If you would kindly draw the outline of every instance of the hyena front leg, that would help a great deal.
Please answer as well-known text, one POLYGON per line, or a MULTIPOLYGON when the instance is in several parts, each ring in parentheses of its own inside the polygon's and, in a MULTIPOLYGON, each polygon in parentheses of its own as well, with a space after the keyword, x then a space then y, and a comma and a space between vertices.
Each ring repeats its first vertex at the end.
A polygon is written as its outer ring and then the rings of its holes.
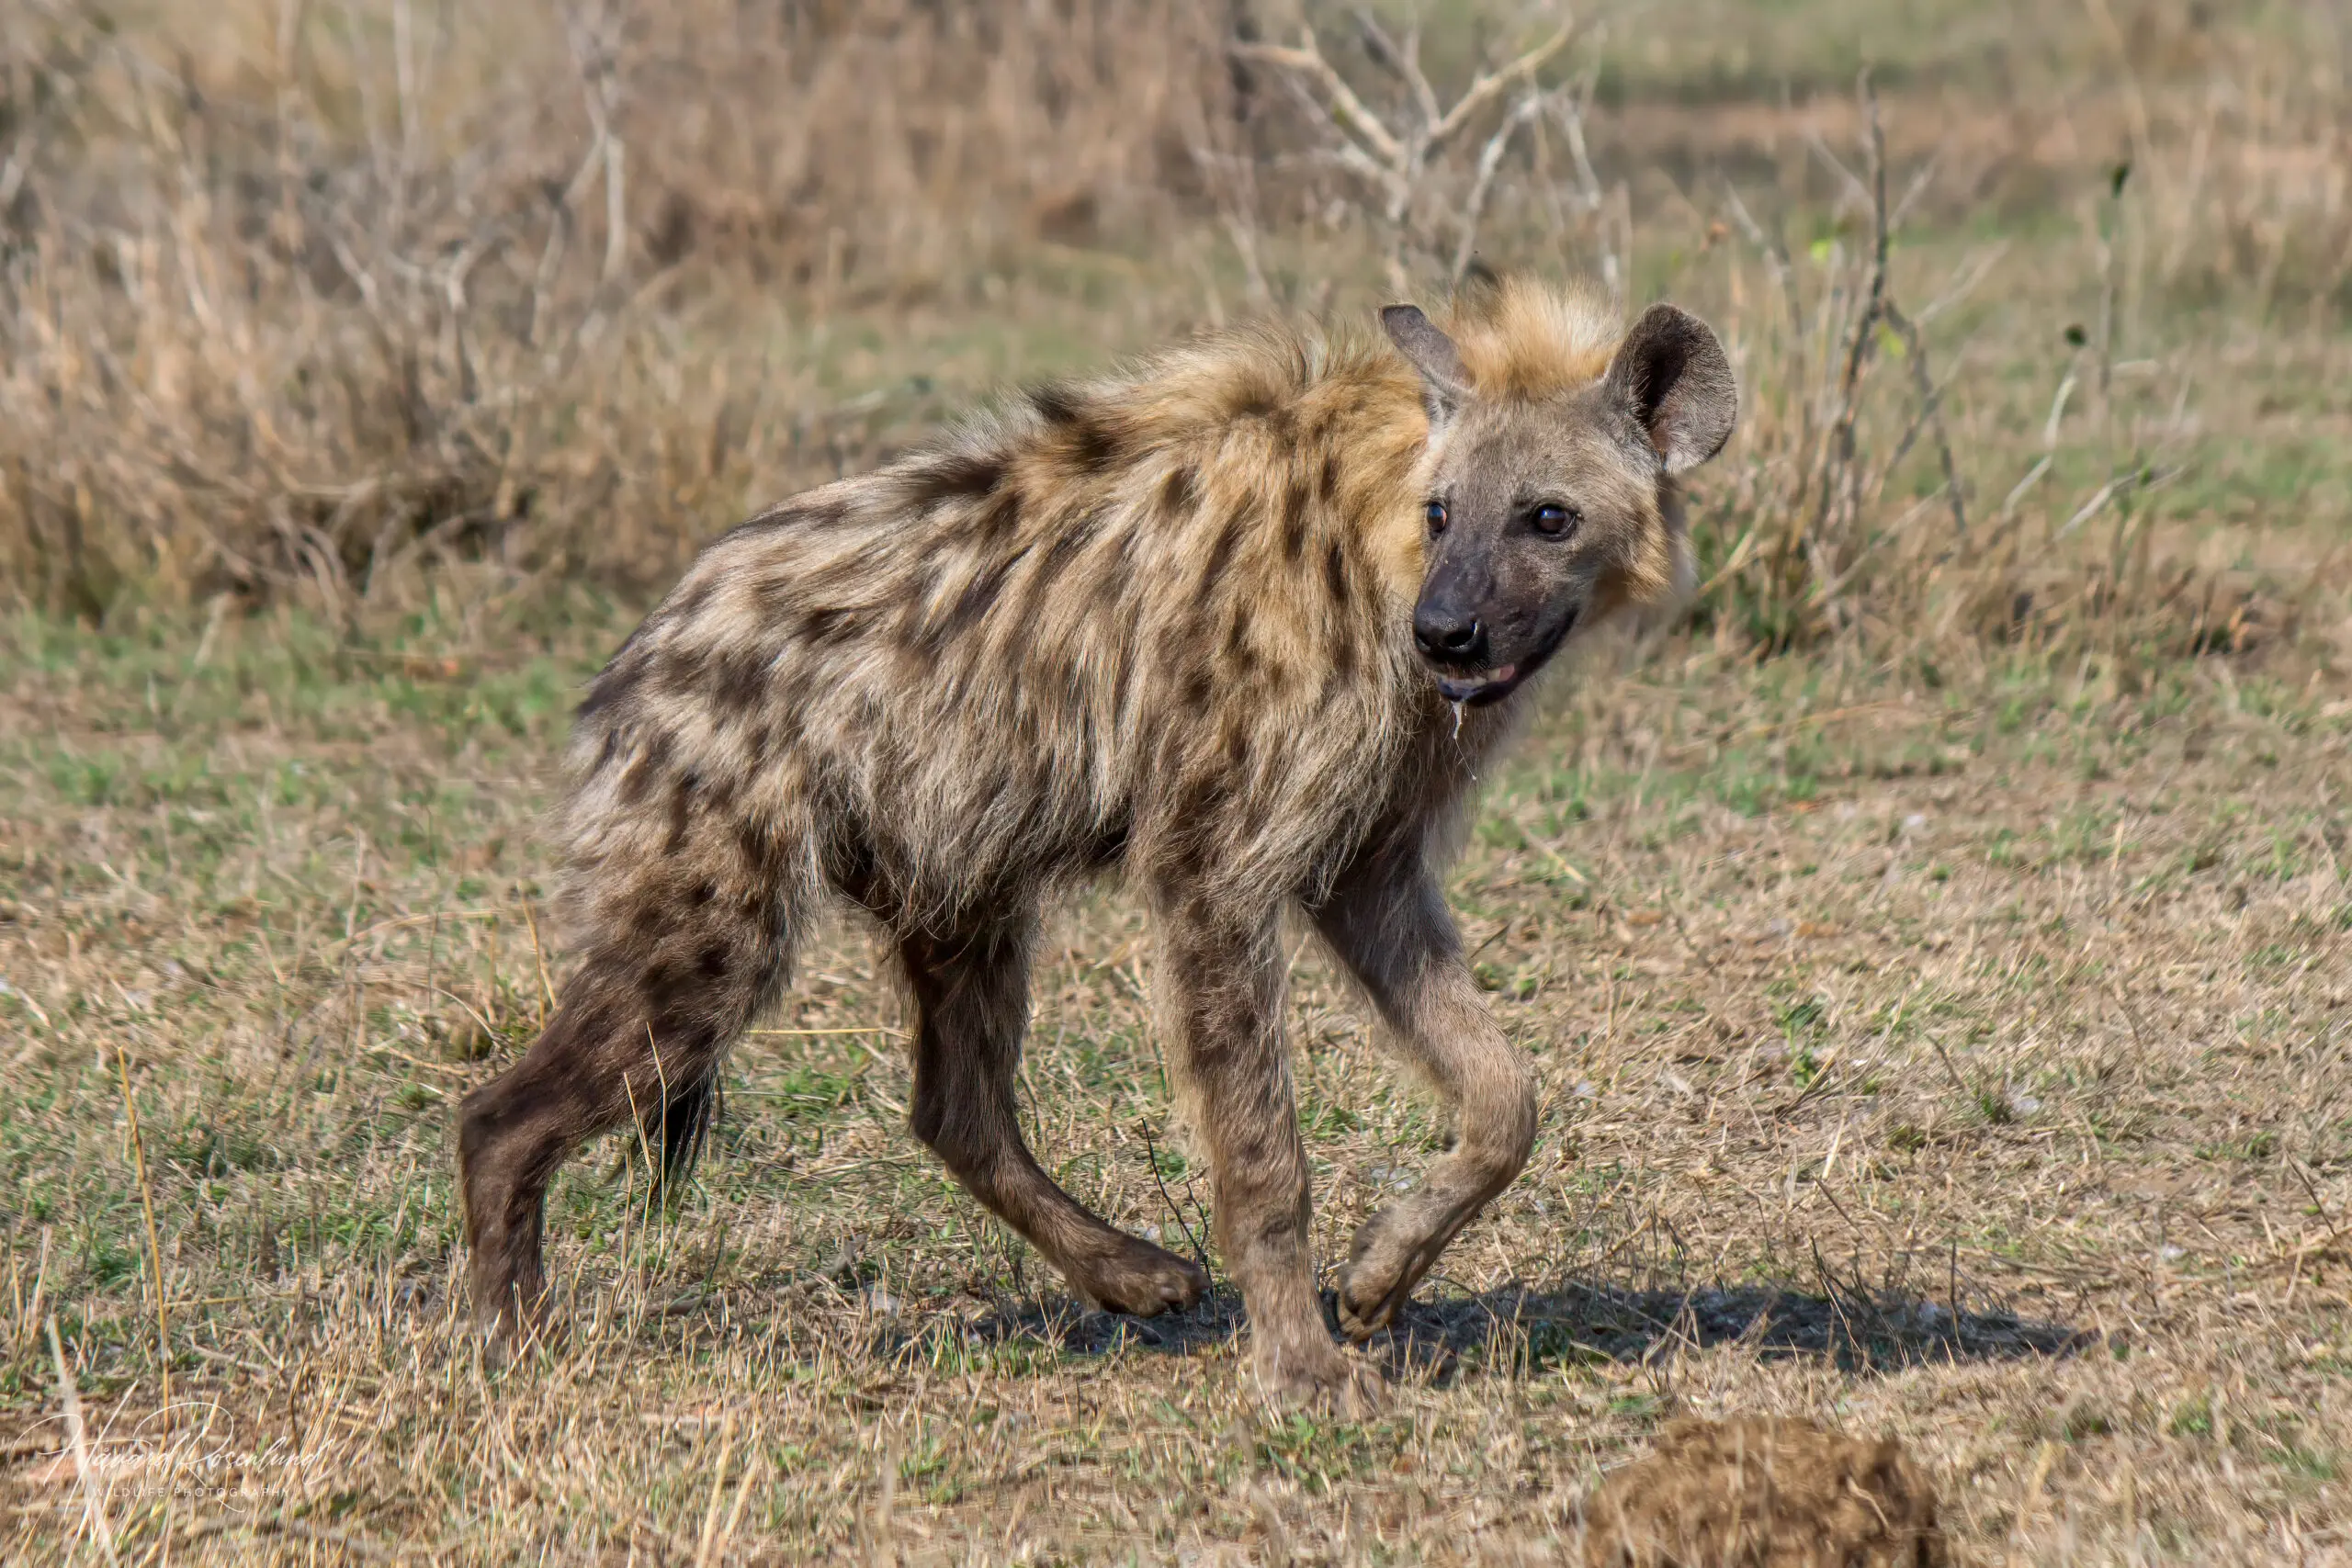
POLYGON ((1283 965, 1273 912, 1237 916, 1203 897, 1156 898, 1161 960, 1162 1021, 1178 1084, 1211 1164, 1215 1227, 1227 1268, 1241 1288, 1250 1328, 1256 1375, 1268 1393, 1332 1405, 1350 1415, 1364 1414, 1380 1395, 1379 1375, 1335 1344, 1321 1316, 1310 1251, 1308 1169, 1297 1122, 1282 1022, 1283 965))
POLYGON ((1357 1233, 1339 1281, 1338 1308, 1341 1329, 1360 1340, 1386 1324, 1459 1230, 1521 1170, 1531 1150, 1536 1124, 1536 1096, 1530 1065, 1510 1043, 1480 998, 1437 882, 1415 844, 1372 858, 1342 878, 1330 898, 1313 913, 1321 934, 1368 996, 1380 1016, 1385 1042, 1424 1072, 1456 1113, 1457 1142, 1414 1191, 1375 1213, 1357 1233))
POLYGON ((973 1196, 1036 1247, 1080 1292, 1103 1307, 1141 1316, 1191 1306, 1206 1289, 1207 1278, 1200 1267, 1114 1228, 1068 1195, 1041 1169, 1020 1133, 1013 1086, 1029 1011, 1029 963, 1035 920, 1024 917, 941 937, 915 933, 900 940, 900 954, 918 1009, 911 1127, 973 1196))

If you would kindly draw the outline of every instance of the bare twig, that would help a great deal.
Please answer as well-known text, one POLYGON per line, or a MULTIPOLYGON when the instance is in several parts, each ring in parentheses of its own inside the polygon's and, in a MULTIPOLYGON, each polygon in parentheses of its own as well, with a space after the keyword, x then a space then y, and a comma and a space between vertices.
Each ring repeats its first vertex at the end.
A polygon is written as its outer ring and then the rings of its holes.
MULTIPOLYGON (((1920 332, 1892 299, 1883 299, 1882 309, 1887 323, 1903 340, 1921 403, 1915 424, 1924 423, 1934 438, 1951 509, 1956 538, 1965 540, 1968 532, 1964 499, 1949 436, 1940 415, 1941 389, 1934 384, 1928 367, 1925 344, 1920 332)), ((1901 461, 1910 443, 1907 435, 1889 463, 1889 471, 1901 461)))
POLYGON ((592 146, 564 198, 564 207, 571 208, 584 192, 584 184, 592 170, 602 175, 605 199, 605 248, 601 276, 605 285, 617 284, 625 270, 627 242, 625 176, 626 149, 616 130, 619 94, 615 46, 610 38, 615 23, 601 14, 593 20, 572 11, 565 16, 567 36, 578 68, 582 101, 592 124, 592 146))
POLYGON ((1604 199, 1602 189, 1589 153, 1584 130, 1584 117, 1597 85, 1599 68, 1597 61, 1589 67, 1573 92, 1555 96, 1549 102, 1568 142, 1580 199, 1587 211, 1597 211, 1604 199))
POLYGON ((1793 262, 1783 240, 1778 233, 1768 233, 1751 214, 1736 190, 1726 181, 1723 186, 1731 214, 1744 234, 1757 249, 1781 294, 1793 339, 1801 340, 1804 333, 1804 311, 1797 289, 1793 262))
POLYGON ((1240 58, 1279 66, 1318 83, 1331 100, 1331 122, 1359 141, 1388 170, 1404 166, 1406 148, 1380 119, 1366 107, 1347 83, 1322 55, 1311 28, 1307 28, 1297 47, 1256 43, 1234 44, 1233 52, 1240 58))
POLYGON ((1443 143, 1473 120, 1487 105, 1518 82, 1531 79, 1571 41, 1576 28, 1572 19, 1565 21, 1550 38, 1496 72, 1480 76, 1458 102, 1429 130, 1429 141, 1432 148, 1443 143))
MULTIPOLYGON (((1420 66, 1418 25, 1398 40, 1371 13, 1360 10, 1355 17, 1370 55, 1404 83, 1411 104, 1404 118, 1384 121, 1324 54, 1312 27, 1302 27, 1295 45, 1240 42, 1229 46, 1236 58, 1281 68, 1305 108, 1331 126, 1336 141, 1327 155, 1378 195, 1393 288, 1405 288, 1405 248, 1417 208, 1424 206, 1433 160, 1514 87, 1526 84, 1526 92, 1481 148, 1467 197, 1451 220, 1437 227, 1456 231, 1450 278, 1456 281, 1465 273, 1476 230, 1512 134, 1541 113, 1559 94, 1534 86, 1539 73, 1575 38, 1576 21, 1566 17, 1550 37, 1496 69, 1481 73, 1448 108, 1420 66)), ((1572 140, 1587 180, 1591 173, 1577 132, 1572 140)))
POLYGON ((1195 1235, 1167 1189, 1158 1163, 1156 1148, 1148 1124, 1139 1124, 1139 1129, 1147 1148, 1148 1162, 1151 1169, 1155 1184, 1164 1203, 1182 1232, 1204 1274, 1210 1271, 1209 1258, 1201 1239, 1195 1235))
POLYGON ((606 238, 606 246, 602 276, 606 283, 617 283, 625 272, 627 235, 625 214, 625 146, 619 138, 607 134, 604 140, 606 238))
POLYGON ((1521 99, 1489 138, 1478 160, 1473 186, 1466 199, 1461 221, 1461 236, 1449 276, 1450 286, 1458 288, 1468 270, 1474 252, 1477 228, 1497 171, 1510 140, 1520 128, 1531 122, 1544 107, 1543 96, 1531 93, 1521 99))
POLYGON ((1603 282, 1622 304, 1628 262, 1620 245, 1611 243, 1603 210, 1609 200, 1591 162, 1585 134, 1585 115, 1597 86, 1599 65, 1594 62, 1573 88, 1545 95, 1545 107, 1561 130, 1569 152, 1575 186, 1575 201, 1577 210, 1593 222, 1603 282))
MULTIPOLYGON (((1832 461, 1835 479, 1845 481, 1849 500, 1852 495, 1859 389, 1885 307, 1888 261, 1891 241, 1885 184, 1884 141, 1876 93, 1866 67, 1857 86, 1866 108, 1870 210, 1872 223, 1871 262, 1864 304, 1849 334, 1838 395, 1838 412, 1832 425, 1832 461)), ((1815 530, 1817 535, 1827 520, 1839 486, 1826 478, 1820 491, 1815 530)))
POLYGON ((1245 287, 1253 307, 1262 310, 1271 307, 1273 299, 1260 256, 1259 194, 1257 181, 1258 159, 1244 153, 1220 150, 1196 139, 1188 147, 1195 165, 1214 196, 1220 220, 1244 267, 1245 287))

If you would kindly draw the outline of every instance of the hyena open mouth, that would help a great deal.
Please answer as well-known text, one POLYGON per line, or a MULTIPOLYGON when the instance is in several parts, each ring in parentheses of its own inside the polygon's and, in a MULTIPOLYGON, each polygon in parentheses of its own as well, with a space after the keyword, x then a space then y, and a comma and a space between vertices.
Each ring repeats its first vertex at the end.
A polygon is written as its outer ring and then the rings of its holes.
POLYGON ((1538 645, 1538 651, 1515 662, 1506 663, 1483 671, 1460 674, 1438 674, 1437 682, 1439 693, 1446 701, 1474 707, 1488 705, 1502 700, 1542 670, 1571 636, 1578 616, 1573 607, 1567 611, 1556 631, 1538 645))

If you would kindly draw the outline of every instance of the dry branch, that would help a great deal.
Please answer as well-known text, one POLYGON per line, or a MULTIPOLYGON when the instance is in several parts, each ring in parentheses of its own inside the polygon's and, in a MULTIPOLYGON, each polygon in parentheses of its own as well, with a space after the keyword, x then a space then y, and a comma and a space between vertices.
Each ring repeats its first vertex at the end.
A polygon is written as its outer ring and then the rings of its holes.
POLYGON ((1235 58, 1277 67, 1284 73, 1310 115, 1329 126, 1334 140, 1328 155, 1378 195, 1392 288, 1406 290, 1408 248, 1417 240, 1417 211, 1435 200, 1433 173, 1440 154, 1515 87, 1524 84, 1527 90, 1490 132, 1475 164, 1469 189, 1450 212, 1427 218, 1427 232, 1456 234, 1447 279, 1456 284, 1467 270, 1478 224, 1511 136, 1555 104, 1563 90, 1538 86, 1538 75, 1576 37, 1577 20, 1568 15, 1548 38, 1498 67, 1483 73, 1447 107, 1420 64, 1418 25, 1396 41, 1369 12, 1358 11, 1357 20, 1371 56, 1397 77, 1409 100, 1391 122, 1374 110, 1325 54, 1312 26, 1302 26, 1296 45, 1238 42, 1231 46, 1235 58))

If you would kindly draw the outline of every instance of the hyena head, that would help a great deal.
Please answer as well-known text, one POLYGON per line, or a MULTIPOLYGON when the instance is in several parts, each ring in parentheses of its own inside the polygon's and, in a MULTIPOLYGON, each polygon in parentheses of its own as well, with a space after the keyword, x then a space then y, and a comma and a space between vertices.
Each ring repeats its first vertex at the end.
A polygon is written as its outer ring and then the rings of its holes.
POLYGON ((1458 343, 1413 306, 1391 306, 1382 313, 1389 337, 1420 374, 1430 418, 1423 580, 1413 618, 1414 641, 1448 700, 1477 705, 1499 701, 1542 666, 1580 625, 1592 625, 1621 606, 1667 602, 1690 577, 1689 549, 1675 491, 1678 477, 1714 456, 1733 431, 1736 389, 1723 347, 1704 322, 1666 303, 1652 306, 1611 353, 1592 302, 1511 287, 1485 310, 1457 320, 1458 343))

